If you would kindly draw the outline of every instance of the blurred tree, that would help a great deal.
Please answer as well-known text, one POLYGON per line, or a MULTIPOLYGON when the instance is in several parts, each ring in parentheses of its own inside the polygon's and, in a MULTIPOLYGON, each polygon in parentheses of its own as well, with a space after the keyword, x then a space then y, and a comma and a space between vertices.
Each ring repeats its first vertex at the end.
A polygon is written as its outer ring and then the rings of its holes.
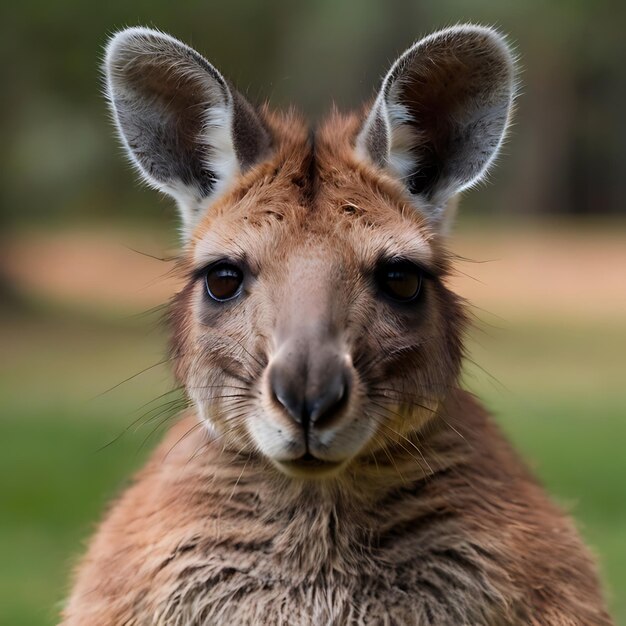
POLYGON ((592 214, 625 213, 626 149, 626 77, 622 67, 626 45, 622 30, 626 5, 605 0, 530 0, 526 2, 475 0, 471 6, 460 0, 445 0, 435 3, 401 0, 282 0, 223 2, 187 1, 184 6, 163 0, 113 0, 108 3, 86 3, 75 0, 32 0, 4 5, 0 49, 5 60, 0 71, 4 87, 0 110, 0 129, 4 149, 0 158, 0 228, 7 229, 9 224, 52 222, 114 216, 118 219, 172 218, 171 206, 138 189, 112 135, 101 90, 99 64, 108 34, 126 25, 145 24, 168 31, 200 49, 253 100, 269 100, 278 107, 293 103, 315 119, 328 110, 333 99, 341 109, 352 108, 371 96, 390 59, 419 36, 454 22, 469 21, 494 24, 510 35, 517 47, 523 68, 517 118, 503 162, 494 172, 501 183, 467 199, 471 209, 479 212, 491 207, 512 212, 592 214))

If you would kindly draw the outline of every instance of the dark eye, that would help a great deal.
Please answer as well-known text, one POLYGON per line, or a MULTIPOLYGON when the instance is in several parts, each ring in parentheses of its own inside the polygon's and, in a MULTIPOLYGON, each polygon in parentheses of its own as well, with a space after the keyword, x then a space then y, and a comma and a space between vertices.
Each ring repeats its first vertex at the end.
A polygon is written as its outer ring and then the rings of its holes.
POLYGON ((218 262, 211 266, 207 271, 205 281, 208 295, 214 300, 220 302, 224 302, 232 299, 239 295, 243 280, 243 273, 241 269, 231 263, 225 262, 218 262))
POLYGON ((381 264, 376 273, 376 281, 379 288, 385 295, 394 300, 399 302, 406 303, 416 300, 420 292, 422 281, 422 271, 415 265, 407 261, 392 261, 381 264))

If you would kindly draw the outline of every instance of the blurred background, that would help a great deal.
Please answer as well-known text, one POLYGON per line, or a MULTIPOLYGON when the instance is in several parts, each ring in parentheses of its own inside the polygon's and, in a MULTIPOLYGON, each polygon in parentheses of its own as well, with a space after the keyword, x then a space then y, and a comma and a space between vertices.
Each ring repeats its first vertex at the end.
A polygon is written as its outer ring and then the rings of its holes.
POLYGON ((100 59, 107 35, 124 26, 142 24, 166 30, 200 50, 251 99, 285 106, 292 103, 316 120, 334 103, 344 110, 371 96, 393 58, 422 34, 465 20, 494 25, 509 35, 518 52, 522 70, 516 122, 490 184, 466 195, 451 245, 462 258, 453 286, 472 302, 475 319, 464 383, 484 400, 556 499, 575 514, 581 532, 597 554, 617 623, 626 624, 626 128, 625 4, 606 0, 472 0, 359 0, 187 2, 112 0, 105 3, 27 0, 3 5, 0 32, 2 95, 0 106, 0 364, 0 624, 52 625, 66 590, 71 569, 106 505, 143 461, 181 405, 165 362, 166 338, 160 320, 162 305, 176 289, 167 258, 177 250, 176 217, 172 202, 138 185, 116 142, 101 93, 100 59))

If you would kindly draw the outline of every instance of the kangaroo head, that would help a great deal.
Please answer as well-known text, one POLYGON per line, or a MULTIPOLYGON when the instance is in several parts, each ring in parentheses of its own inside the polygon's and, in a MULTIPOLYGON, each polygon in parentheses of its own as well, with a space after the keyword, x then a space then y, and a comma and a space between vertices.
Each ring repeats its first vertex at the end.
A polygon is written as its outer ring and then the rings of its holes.
POLYGON ((182 217, 184 244, 182 263, 187 283, 173 303, 173 348, 177 374, 204 420, 227 447, 265 457, 286 474, 307 477, 339 474, 344 467, 377 461, 377 455, 403 444, 432 420, 459 376, 465 318, 460 300, 445 287, 449 261, 442 240, 453 211, 455 194, 480 180, 496 155, 507 126, 513 94, 513 61, 502 37, 490 29, 464 25, 436 33, 412 45, 391 67, 373 104, 363 114, 333 115, 313 132, 294 113, 278 114, 251 106, 200 54, 167 35, 141 28, 125 30, 112 38, 105 55, 108 93, 122 141, 145 181, 175 197, 182 217))

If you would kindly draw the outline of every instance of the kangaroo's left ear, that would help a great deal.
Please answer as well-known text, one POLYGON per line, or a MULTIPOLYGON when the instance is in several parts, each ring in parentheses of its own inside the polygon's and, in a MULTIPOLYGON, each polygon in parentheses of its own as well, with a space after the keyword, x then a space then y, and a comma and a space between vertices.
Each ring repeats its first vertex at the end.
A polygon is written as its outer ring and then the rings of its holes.
POLYGON ((511 53, 502 36, 488 28, 466 25, 442 30, 416 43, 399 57, 383 80, 381 89, 357 139, 356 147, 358 155, 383 168, 403 182, 421 210, 425 211, 436 229, 445 229, 451 217, 446 209, 452 196, 480 180, 495 157, 502 142, 510 115, 514 91, 514 63, 511 53))

